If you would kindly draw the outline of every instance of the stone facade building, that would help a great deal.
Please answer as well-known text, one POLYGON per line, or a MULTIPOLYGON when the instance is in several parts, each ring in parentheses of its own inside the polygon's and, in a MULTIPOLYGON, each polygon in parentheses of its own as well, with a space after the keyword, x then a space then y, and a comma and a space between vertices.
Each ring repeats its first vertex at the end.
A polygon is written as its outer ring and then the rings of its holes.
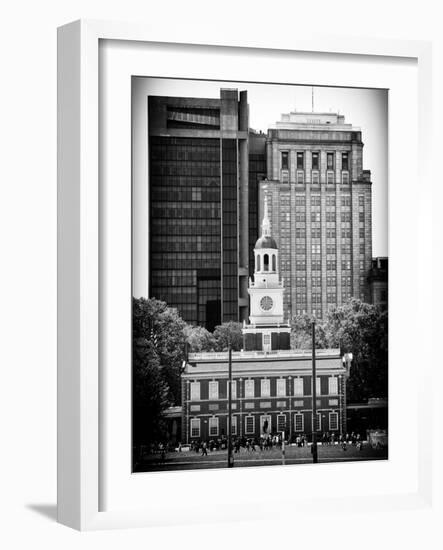
POLYGON ((345 123, 344 116, 331 113, 296 113, 285 114, 268 133, 266 146, 267 156, 267 179, 260 183, 260 212, 267 195, 273 234, 280 245, 280 274, 287 281, 284 305, 285 318, 306 312, 322 319, 330 306, 340 305, 352 296, 370 302, 368 279, 372 258, 372 213, 370 172, 363 169, 363 146, 361 130, 345 123))

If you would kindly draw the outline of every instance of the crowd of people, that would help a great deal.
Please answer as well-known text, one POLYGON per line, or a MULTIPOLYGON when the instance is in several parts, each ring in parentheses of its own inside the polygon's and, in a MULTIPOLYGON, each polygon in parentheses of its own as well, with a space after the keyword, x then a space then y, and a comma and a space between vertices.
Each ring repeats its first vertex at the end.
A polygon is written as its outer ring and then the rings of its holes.
MULTIPOLYGON (((275 434, 263 433, 259 438, 253 437, 232 437, 232 448, 234 453, 246 452, 267 451, 276 448, 281 449, 283 441, 281 433, 275 434)), ((326 446, 335 445, 340 445, 344 452, 351 445, 362 451, 363 441, 360 434, 354 432, 343 434, 324 432, 316 441, 326 446)), ((226 436, 222 436, 208 441, 202 440, 195 440, 190 443, 190 451, 203 456, 208 456, 208 451, 211 452, 227 449, 228 443, 226 436)), ((289 442, 298 447, 304 447, 308 446, 308 437, 303 433, 293 435, 289 442)), ((163 459, 169 450, 167 444, 159 443, 150 448, 151 453, 160 454, 163 459)), ((179 443, 177 451, 181 451, 182 445, 179 443)))

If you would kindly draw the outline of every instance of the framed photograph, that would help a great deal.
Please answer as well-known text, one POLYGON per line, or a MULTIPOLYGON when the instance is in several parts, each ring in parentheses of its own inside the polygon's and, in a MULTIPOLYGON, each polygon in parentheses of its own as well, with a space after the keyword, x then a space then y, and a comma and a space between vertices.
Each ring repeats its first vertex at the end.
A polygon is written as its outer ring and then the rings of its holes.
POLYGON ((431 361, 423 360, 419 379, 407 341, 416 341, 426 330, 419 320, 425 300, 429 226, 426 215, 432 179, 428 177, 430 48, 427 43, 311 37, 275 41, 221 40, 205 44, 185 36, 162 36, 137 25, 84 21, 59 28, 59 137, 58 144, 59 218, 58 497, 59 521, 79 530, 280 517, 317 513, 338 505, 344 513, 357 504, 365 511, 429 506, 431 496, 429 404, 424 383, 432 376, 431 361), (212 507, 202 495, 208 491, 217 497, 212 507), (410 453, 401 452, 406 440, 410 453), (186 495, 186 507, 177 496, 186 495))

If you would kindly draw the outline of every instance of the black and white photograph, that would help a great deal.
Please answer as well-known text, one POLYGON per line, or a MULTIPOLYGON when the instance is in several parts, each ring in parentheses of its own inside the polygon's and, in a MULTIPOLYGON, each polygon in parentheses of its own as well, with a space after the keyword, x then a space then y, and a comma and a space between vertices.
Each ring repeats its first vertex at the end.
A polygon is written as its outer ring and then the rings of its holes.
POLYGON ((132 78, 132 120, 139 130, 133 131, 132 166, 145 166, 144 178, 133 181, 132 328, 132 471, 138 472, 293 465, 388 459, 388 90, 300 85, 184 80, 138 76, 132 78))

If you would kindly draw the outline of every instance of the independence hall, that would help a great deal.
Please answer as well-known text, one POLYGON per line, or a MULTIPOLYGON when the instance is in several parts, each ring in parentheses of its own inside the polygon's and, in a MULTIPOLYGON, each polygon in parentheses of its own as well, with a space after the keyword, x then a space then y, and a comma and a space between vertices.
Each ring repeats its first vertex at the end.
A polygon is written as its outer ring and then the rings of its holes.
MULTIPOLYGON (((254 438, 283 432, 290 441, 298 434, 304 434, 310 439, 312 435, 312 373, 311 350, 290 350, 290 326, 283 318, 284 281, 280 279, 277 243, 271 235, 267 203, 265 199, 262 235, 257 241, 254 248, 255 269, 253 279, 249 280, 250 312, 250 324, 243 324, 244 350, 232 353, 232 435, 241 437, 254 438)), ((228 416, 228 391, 229 377, 227 353, 206 352, 190 354, 182 379, 182 440, 187 443, 197 440, 207 440, 227 436, 228 416)), ((326 432, 338 434, 346 432, 346 369, 342 363, 339 350, 319 350, 317 354, 316 409, 315 427, 317 432, 326 432)))

